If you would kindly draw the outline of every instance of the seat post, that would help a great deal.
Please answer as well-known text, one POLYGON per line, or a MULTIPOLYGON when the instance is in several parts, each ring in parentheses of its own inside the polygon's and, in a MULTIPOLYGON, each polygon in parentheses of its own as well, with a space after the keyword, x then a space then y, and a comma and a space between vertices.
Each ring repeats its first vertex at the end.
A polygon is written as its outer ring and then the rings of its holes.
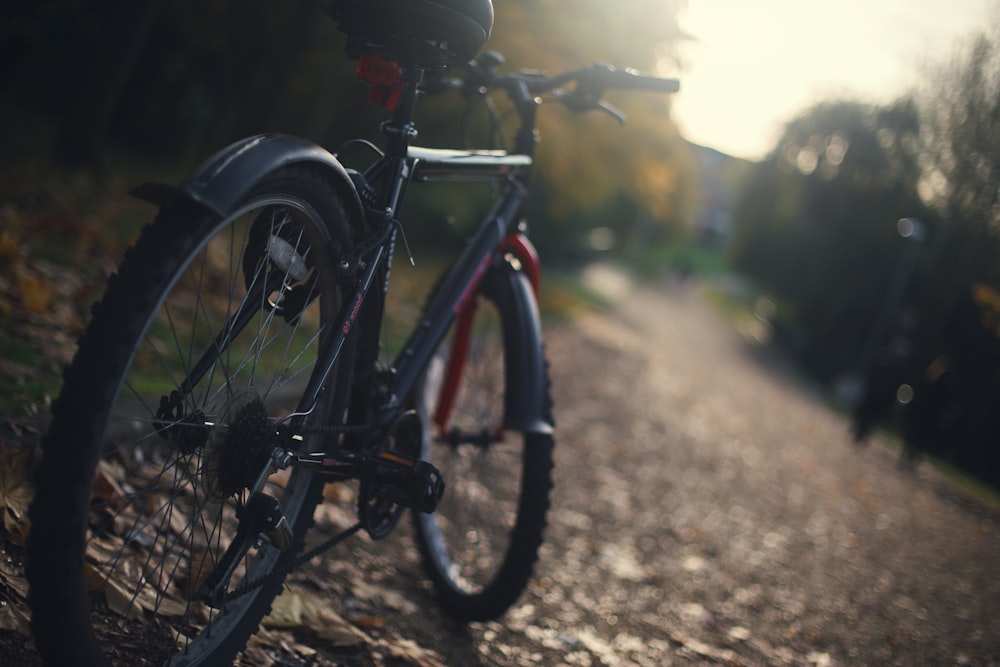
POLYGON ((409 144, 417 138, 418 133, 413 122, 418 94, 418 89, 423 73, 423 69, 415 65, 406 65, 401 68, 402 89, 391 120, 382 123, 381 130, 388 138, 387 153, 392 156, 405 157, 409 144))

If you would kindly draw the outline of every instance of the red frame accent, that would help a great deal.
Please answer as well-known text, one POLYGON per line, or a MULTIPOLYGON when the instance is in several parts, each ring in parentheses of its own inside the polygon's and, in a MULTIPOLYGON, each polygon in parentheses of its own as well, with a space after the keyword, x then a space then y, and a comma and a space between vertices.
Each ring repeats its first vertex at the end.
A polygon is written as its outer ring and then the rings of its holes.
MULTIPOLYGON (((469 349, 472 325, 477 306, 478 278, 477 283, 470 286, 467 296, 459 306, 452 343, 444 378, 438 397, 433 419, 442 433, 446 435, 469 349)), ((522 269, 527 276, 537 299, 539 293, 541 272, 539 259, 536 249, 527 237, 520 233, 512 233, 497 247, 500 254, 512 253, 519 261, 522 269)))

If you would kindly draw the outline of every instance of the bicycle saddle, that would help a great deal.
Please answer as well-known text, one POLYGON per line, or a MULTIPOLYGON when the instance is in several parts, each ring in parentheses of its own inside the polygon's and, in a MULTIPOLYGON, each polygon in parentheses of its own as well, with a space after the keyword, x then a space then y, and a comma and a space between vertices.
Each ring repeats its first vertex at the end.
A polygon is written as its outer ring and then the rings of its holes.
POLYGON ((350 56, 355 57, 365 52, 374 52, 402 58, 415 58, 420 66, 437 65, 443 56, 462 62, 470 60, 480 52, 489 38, 493 23, 493 8, 491 0, 325 0, 324 8, 337 24, 338 28, 349 36, 347 48, 350 56))

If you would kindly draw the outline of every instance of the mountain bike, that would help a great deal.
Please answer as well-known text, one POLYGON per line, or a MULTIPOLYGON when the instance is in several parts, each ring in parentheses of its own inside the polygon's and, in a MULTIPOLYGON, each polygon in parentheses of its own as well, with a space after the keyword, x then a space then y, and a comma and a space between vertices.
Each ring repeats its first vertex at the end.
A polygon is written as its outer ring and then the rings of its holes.
POLYGON ((670 93, 678 82, 595 65, 549 77, 535 72, 501 74, 502 57, 482 51, 493 24, 490 0, 338 0, 327 5, 375 101, 388 109, 383 148, 359 139, 335 153, 293 136, 268 134, 250 137, 219 151, 179 186, 144 184, 134 194, 161 207, 127 254, 96 307, 51 413, 31 516, 28 571, 35 643, 47 664, 228 665, 255 631, 291 571, 362 530, 375 540, 388 536, 407 509, 413 510, 417 547, 444 611, 465 622, 498 618, 517 600, 529 581, 543 537, 552 483, 553 419, 537 303, 540 263, 519 216, 537 138, 534 119, 544 97, 576 111, 598 109, 622 118, 601 96, 610 87, 670 93), (443 180, 492 182, 496 200, 462 251, 438 281, 411 334, 396 347, 382 345, 393 258, 405 240, 401 207, 411 185, 443 180), (479 101, 500 90, 509 98, 520 124, 509 151, 419 148, 413 118, 419 97, 453 90, 479 101), (348 485, 356 503, 356 524, 307 549, 305 537, 329 481, 348 485), (339 155, 348 148, 372 154, 360 168, 345 166, 339 155))

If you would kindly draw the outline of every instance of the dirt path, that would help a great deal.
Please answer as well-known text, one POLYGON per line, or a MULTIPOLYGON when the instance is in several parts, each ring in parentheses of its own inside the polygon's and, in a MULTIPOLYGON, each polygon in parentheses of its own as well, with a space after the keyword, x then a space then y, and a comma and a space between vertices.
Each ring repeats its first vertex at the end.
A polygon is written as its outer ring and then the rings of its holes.
MULTIPOLYGON (((690 290, 639 291, 609 315, 595 315, 547 331, 557 410, 557 484, 547 539, 537 577, 519 604, 500 622, 458 628, 438 615, 404 529, 376 545, 361 539, 293 577, 293 582, 326 593, 328 607, 349 618, 366 639, 363 649, 334 649, 336 627, 319 639, 314 631, 272 632, 241 661, 247 665, 593 665, 1000 665, 1000 512, 963 497, 930 471, 902 472, 884 441, 859 451, 849 443, 848 424, 785 372, 780 362, 746 340, 690 290)), ((337 523, 336 504, 320 510, 331 513, 320 525, 337 523)))
MULTIPOLYGON (((961 496, 930 471, 899 471, 895 455, 882 441, 860 451, 849 443, 848 424, 784 372, 781 363, 749 343, 690 291, 639 292, 610 316, 596 316, 549 332, 548 345, 556 395, 558 428, 556 504, 537 582, 505 621, 452 632, 436 614, 399 615, 396 631, 438 652, 451 665, 667 665, 671 664, 828 665, 1000 664, 1000 514, 961 496)), ((404 566, 392 578, 399 584, 419 576, 415 566, 404 566)), ((423 607, 424 591, 414 584, 412 598, 423 607)))

